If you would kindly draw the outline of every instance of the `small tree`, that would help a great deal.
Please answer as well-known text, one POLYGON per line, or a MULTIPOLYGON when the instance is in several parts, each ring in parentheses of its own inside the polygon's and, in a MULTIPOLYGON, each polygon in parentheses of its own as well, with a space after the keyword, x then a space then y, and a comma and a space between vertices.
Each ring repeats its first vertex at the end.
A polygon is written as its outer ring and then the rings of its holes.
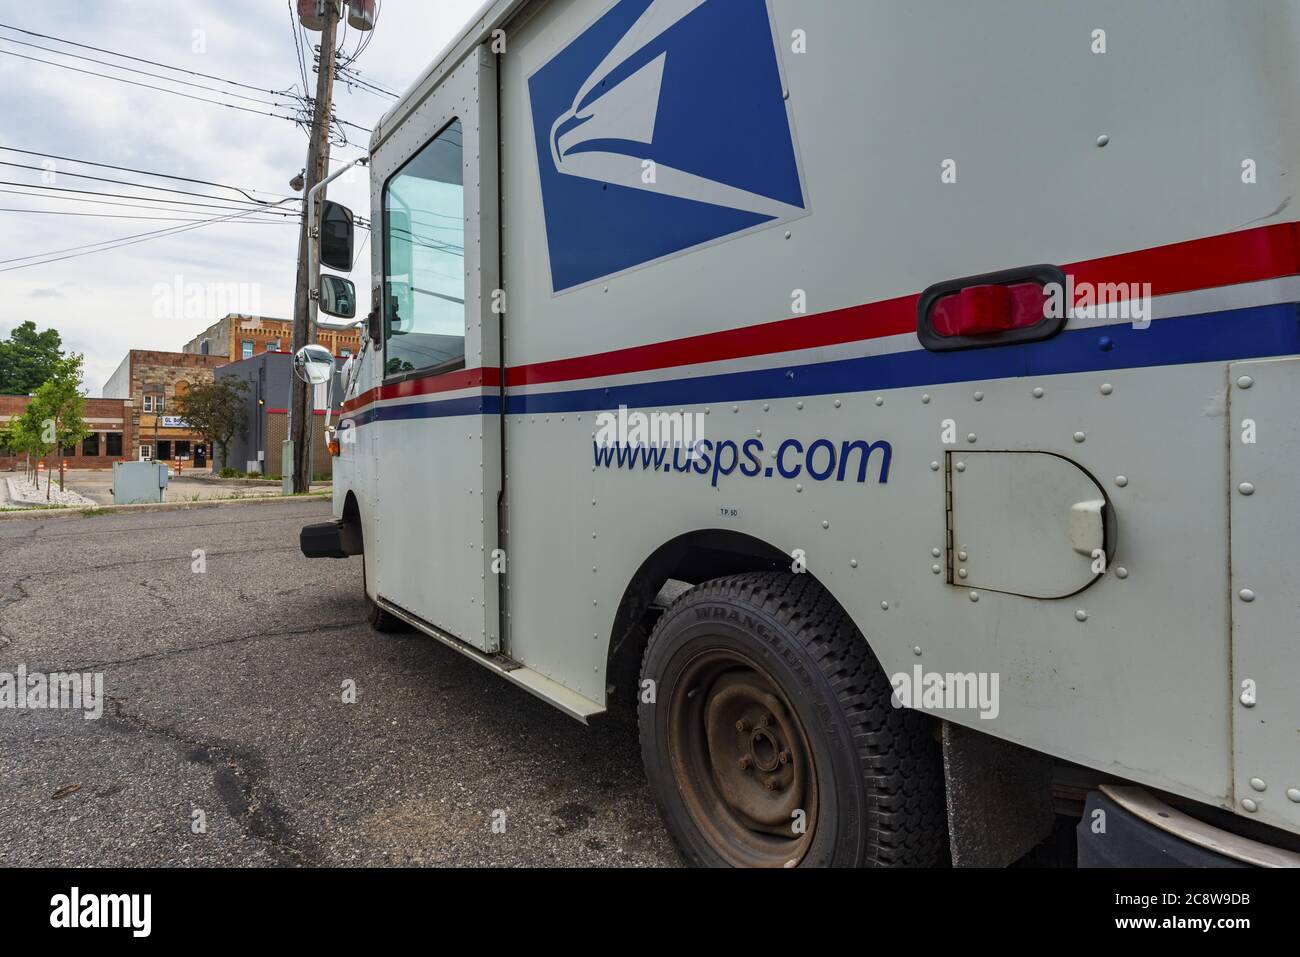
POLYGON ((247 425, 245 395, 249 384, 244 380, 227 377, 209 382, 194 384, 184 393, 177 396, 173 403, 178 413, 191 429, 202 434, 219 449, 219 454, 213 456, 212 469, 216 469, 219 461, 226 464, 230 442, 237 433, 242 439, 247 433, 247 425))
POLYGON ((22 432, 19 417, 14 417, 6 424, 0 427, 0 449, 7 450, 15 459, 20 454, 26 451, 25 447, 26 439, 22 432))
MULTIPOLYGON (((29 480, 38 485, 39 474, 38 465, 56 446, 56 426, 53 420, 48 418, 42 407, 34 398, 18 419, 15 434, 23 445, 24 451, 28 453, 29 480)), ((50 494, 49 475, 47 470, 47 500, 50 494)))
MULTIPOLYGON (((83 420, 85 397, 81 394, 83 357, 78 354, 56 361, 52 374, 36 391, 24 415, 25 420, 31 415, 33 421, 27 423, 27 429, 39 419, 41 444, 50 446, 59 453, 60 490, 65 490, 65 474, 62 450, 81 441, 91 433, 83 420)), ((47 499, 49 496, 49 484, 47 480, 47 499)))
POLYGON ((0 446, 6 447, 14 454, 15 458, 21 453, 24 457, 25 477, 31 482, 33 473, 32 454, 34 437, 29 434, 22 416, 12 418, 0 433, 0 446))

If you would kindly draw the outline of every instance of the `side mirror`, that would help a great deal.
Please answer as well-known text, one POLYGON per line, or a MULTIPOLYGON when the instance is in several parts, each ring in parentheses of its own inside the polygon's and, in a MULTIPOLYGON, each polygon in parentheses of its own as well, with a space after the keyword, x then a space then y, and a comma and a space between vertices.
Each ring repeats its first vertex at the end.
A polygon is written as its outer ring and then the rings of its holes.
POLYGON ((329 316, 351 320, 356 314, 356 296, 354 283, 346 278, 322 273, 319 282, 319 309, 329 316))
POLYGON ((351 272, 353 264, 354 225, 352 210, 333 202, 325 201, 322 205, 319 243, 321 264, 332 269, 351 272))
POLYGON ((311 385, 320 385, 332 382, 335 366, 334 357, 327 348, 317 344, 311 344, 303 347, 295 354, 294 363, 295 374, 311 385))

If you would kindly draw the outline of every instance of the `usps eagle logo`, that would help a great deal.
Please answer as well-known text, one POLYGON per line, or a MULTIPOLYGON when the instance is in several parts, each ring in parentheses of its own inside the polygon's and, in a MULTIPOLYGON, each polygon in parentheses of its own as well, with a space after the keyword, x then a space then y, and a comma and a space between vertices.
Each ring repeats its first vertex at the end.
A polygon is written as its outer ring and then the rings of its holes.
POLYGON ((768 0, 620 0, 528 79, 554 292, 562 292, 695 248, 759 228, 778 226, 808 213, 768 0))

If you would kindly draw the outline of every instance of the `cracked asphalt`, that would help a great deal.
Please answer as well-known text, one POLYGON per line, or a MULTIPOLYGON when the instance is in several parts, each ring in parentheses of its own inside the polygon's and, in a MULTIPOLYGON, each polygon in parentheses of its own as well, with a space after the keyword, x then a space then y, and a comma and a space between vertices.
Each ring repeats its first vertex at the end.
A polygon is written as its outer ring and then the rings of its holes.
POLYGON ((329 517, 329 502, 319 501, 0 522, 0 672, 103 672, 106 702, 102 719, 86 720, 80 711, 0 709, 0 865, 7 866, 568 866, 674 866, 680 862, 660 823, 643 778, 634 727, 612 721, 583 726, 432 640, 414 634, 380 635, 364 624, 360 560, 309 561, 297 549, 298 528, 329 517), (348 678, 357 684, 357 703, 344 704, 341 689, 348 678), (194 549, 206 552, 206 572, 192 571, 194 549), (504 834, 492 830, 495 811, 504 811, 504 834))

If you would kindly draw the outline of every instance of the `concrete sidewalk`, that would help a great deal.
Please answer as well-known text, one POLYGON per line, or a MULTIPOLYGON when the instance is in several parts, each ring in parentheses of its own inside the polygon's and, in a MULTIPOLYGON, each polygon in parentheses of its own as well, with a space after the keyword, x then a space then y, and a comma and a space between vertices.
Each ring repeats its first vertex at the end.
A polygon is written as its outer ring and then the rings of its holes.
MULTIPOLYGON (((184 474, 179 477, 172 476, 164 493, 164 502, 171 503, 201 501, 209 499, 242 499, 281 496, 281 488, 278 483, 252 484, 235 480, 212 479, 209 472, 184 474)), ((69 470, 67 477, 67 485, 99 505, 112 505, 112 471, 88 470, 69 470)), ((322 491, 327 485, 313 488, 322 491)))

